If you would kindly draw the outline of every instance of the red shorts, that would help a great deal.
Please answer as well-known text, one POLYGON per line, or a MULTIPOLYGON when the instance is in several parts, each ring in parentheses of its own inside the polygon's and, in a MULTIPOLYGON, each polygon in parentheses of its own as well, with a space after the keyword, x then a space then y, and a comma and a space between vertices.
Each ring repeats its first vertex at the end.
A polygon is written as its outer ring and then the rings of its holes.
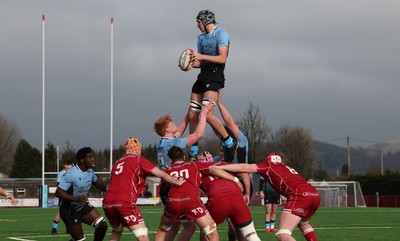
POLYGON ((310 185, 302 185, 297 188, 296 192, 288 197, 286 204, 283 211, 285 212, 289 212, 295 215, 302 217, 312 217, 318 209, 320 202, 320 196, 318 192, 315 188, 310 185))
POLYGON ((137 206, 128 202, 112 202, 108 203, 103 203, 103 209, 107 218, 110 222, 111 226, 116 227, 122 224, 123 227, 128 227, 136 225, 140 223, 144 223, 144 220, 139 209, 138 210, 137 206))
POLYGON ((194 220, 200 218, 204 216, 208 213, 208 211, 203 203, 199 197, 193 197, 187 196, 185 197, 168 197, 166 206, 165 207, 164 211, 164 215, 174 221, 176 221, 180 215, 184 214, 189 220, 194 220))
POLYGON ((244 201, 241 193, 234 193, 227 195, 222 195, 215 197, 208 198, 207 207, 212 217, 217 224, 223 223, 225 219, 229 217, 232 223, 240 227, 242 223, 243 224, 247 223, 252 220, 252 216, 248 207, 244 201))

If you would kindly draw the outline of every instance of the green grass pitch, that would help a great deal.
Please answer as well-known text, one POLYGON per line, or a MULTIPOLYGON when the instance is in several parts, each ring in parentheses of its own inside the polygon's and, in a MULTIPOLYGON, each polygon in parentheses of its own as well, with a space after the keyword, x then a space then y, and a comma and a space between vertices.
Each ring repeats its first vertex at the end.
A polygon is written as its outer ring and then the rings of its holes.
MULTIPOLYGON (((319 239, 323 241, 335 241, 339 240, 360 241, 396 241, 400 240, 400 208, 325 208, 321 207, 311 221, 319 239)), ((65 228, 64 223, 60 222, 57 235, 51 235, 52 223, 57 210, 54 208, 49 209, 33 208, 0 208, 0 240, 4 241, 8 240, 27 241, 62 241, 69 240, 69 236, 65 234, 65 228)), ((141 206, 140 208, 144 217, 152 240, 157 229, 160 216, 163 210, 163 206, 141 206)), ((273 234, 268 234, 264 233, 264 208, 261 206, 250 206, 254 221, 259 237, 263 240, 276 240, 273 234)), ((219 226, 219 232, 221 241, 227 241, 227 228, 226 223, 219 226)), ((88 241, 93 239, 93 229, 84 224, 85 233, 88 241)), ((136 240, 126 229, 121 240, 123 241, 136 240)), ((297 228, 293 234, 296 240, 305 240, 297 228)), ((198 240, 198 229, 191 240, 198 240)), ((111 231, 109 227, 109 231, 105 239, 106 241, 111 231)), ((102 208, 98 209, 102 212, 102 208)))

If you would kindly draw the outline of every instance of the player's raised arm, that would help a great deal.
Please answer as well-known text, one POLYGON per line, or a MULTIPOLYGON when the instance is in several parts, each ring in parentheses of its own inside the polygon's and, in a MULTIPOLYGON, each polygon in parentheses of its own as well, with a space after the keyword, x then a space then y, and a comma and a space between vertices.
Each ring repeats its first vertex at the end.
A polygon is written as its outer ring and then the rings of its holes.
POLYGON ((239 137, 240 131, 232 116, 228 110, 222 102, 222 101, 219 94, 218 93, 218 97, 217 104, 219 108, 220 112, 220 113, 226 125, 229 129, 232 134, 237 138, 239 137))
POLYGON ((152 169, 151 172, 154 176, 156 176, 169 183, 176 186, 180 186, 186 181, 182 178, 176 179, 172 177, 163 171, 156 167, 152 169))
POLYGON ((190 120, 188 115, 189 111, 187 111, 184 117, 178 126, 177 125, 178 131, 178 135, 175 137, 181 137, 184 133, 186 129, 188 124, 189 124, 189 120, 190 120))
POLYGON ((214 105, 210 102, 209 104, 203 105, 201 110, 198 124, 194 132, 186 137, 188 147, 189 146, 191 146, 197 142, 201 139, 202 139, 205 133, 207 120, 207 114, 212 111, 213 111, 214 107, 214 105))

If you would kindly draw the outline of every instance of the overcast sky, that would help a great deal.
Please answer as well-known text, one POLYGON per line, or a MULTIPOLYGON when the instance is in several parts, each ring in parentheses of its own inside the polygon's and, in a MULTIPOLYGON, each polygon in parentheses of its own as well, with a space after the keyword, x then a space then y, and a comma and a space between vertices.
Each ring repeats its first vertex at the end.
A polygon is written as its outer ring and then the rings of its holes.
POLYGON ((139 137, 145 145, 156 143, 159 138, 153 131, 153 122, 162 115, 169 114, 179 123, 188 107, 191 87, 198 73, 198 68, 183 73, 177 66, 178 56, 184 48, 196 48, 196 40, 199 33, 195 19, 199 10, 210 9, 215 13, 220 26, 229 32, 231 44, 226 70, 226 87, 223 91, 223 100, 235 118, 241 118, 251 102, 260 107, 261 113, 275 132, 282 124, 298 125, 310 131, 315 140, 346 146, 346 136, 351 136, 351 145, 361 146, 375 142, 384 142, 399 136, 400 110, 400 0, 338 0, 334 1, 302 0, 277 1, 267 0, 245 1, 221 0, 185 1, 181 0, 123 1, 106 1, 102 0, 72 1, 37 0, 33 1, 0 1, 0 114, 18 127, 22 135, 32 146, 41 149, 42 135, 42 13, 45 17, 45 143, 50 142, 63 148, 68 140, 75 148, 91 146, 97 149, 108 148, 110 143, 110 94, 111 28, 110 19, 114 16, 114 146, 119 146, 128 136, 139 137))

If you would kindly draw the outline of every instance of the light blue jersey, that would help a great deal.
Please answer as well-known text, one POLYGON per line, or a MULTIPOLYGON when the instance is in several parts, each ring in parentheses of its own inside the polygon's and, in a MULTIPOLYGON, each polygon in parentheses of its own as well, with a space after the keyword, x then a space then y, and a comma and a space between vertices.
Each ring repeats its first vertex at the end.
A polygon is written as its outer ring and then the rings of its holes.
POLYGON ((88 195, 90 189, 93 183, 97 181, 97 177, 94 172, 93 169, 89 168, 86 172, 81 171, 78 166, 74 166, 63 175, 59 184, 58 187, 69 193, 74 196, 75 197, 88 195), (70 190, 72 189, 72 193, 70 193, 71 191, 70 190))
POLYGON ((170 160, 168 156, 168 152, 172 146, 176 146, 181 148, 182 149, 188 148, 186 140, 186 137, 178 138, 167 138, 163 137, 156 145, 158 164, 159 162, 159 168, 171 167, 171 165, 170 160))
POLYGON ((67 172, 63 169, 63 170, 60 171, 57 176, 57 183, 60 183, 63 175, 67 172))
MULTIPOLYGON (((218 49, 223 46, 228 46, 229 48, 230 42, 230 41, 228 33, 223 29, 217 26, 213 31, 207 34, 208 33, 203 33, 198 36, 197 44, 197 48, 199 53, 212 56, 216 56, 220 53, 218 49)), ((206 67, 209 65, 215 65, 215 64, 208 62, 202 62, 201 67, 201 68, 206 67)))

